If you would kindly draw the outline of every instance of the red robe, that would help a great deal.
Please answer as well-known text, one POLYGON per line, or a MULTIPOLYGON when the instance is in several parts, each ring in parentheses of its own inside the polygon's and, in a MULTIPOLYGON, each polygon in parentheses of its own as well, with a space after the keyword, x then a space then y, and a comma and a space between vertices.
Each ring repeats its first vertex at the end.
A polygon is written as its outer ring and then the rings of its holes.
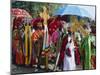
POLYGON ((63 63, 64 57, 65 54, 64 54, 66 47, 67 42, 68 44, 68 35, 67 35, 63 38, 62 43, 60 53, 60 55, 58 63, 59 64, 63 63))
POLYGON ((77 65, 80 65, 80 55, 78 46, 76 42, 75 43, 75 60, 77 65))

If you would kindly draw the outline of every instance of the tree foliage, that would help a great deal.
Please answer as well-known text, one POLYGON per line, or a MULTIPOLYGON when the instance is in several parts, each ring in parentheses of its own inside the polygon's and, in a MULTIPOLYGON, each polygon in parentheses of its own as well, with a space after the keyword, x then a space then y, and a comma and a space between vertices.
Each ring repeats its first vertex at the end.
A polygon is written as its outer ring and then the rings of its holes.
POLYGON ((34 18, 39 16, 39 11, 40 13, 42 11, 42 7, 45 6, 49 9, 49 13, 51 17, 53 13, 53 12, 57 10, 57 7, 58 9, 60 5, 58 4, 48 3, 34 2, 20 1, 14 1, 13 3, 12 1, 12 6, 10 7, 14 8, 18 8, 23 9, 30 13, 30 15, 34 18))

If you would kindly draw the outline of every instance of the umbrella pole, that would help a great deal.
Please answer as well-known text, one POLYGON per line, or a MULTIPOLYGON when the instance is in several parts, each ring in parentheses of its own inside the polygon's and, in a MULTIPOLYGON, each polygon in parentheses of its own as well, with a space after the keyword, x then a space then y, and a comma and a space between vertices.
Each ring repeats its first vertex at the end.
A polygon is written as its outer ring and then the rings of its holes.
POLYGON ((56 70, 58 63, 60 55, 60 50, 57 56, 56 62, 53 70, 56 71, 56 70))
POLYGON ((46 64, 45 67, 46 65, 46 70, 48 70, 48 51, 46 54, 46 64))

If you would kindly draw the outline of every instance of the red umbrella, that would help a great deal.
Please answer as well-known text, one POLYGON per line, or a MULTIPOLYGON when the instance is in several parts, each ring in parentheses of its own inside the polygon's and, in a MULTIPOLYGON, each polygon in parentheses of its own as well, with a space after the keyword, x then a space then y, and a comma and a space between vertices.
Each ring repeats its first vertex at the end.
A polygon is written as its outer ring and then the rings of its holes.
POLYGON ((26 10, 17 8, 12 8, 11 11, 12 16, 14 16, 15 17, 13 21, 13 29, 15 29, 19 27, 19 25, 23 23, 23 19, 26 18, 31 19, 32 17, 31 16, 26 10))
POLYGON ((18 17, 22 17, 33 18, 31 16, 26 10, 17 8, 12 8, 11 11, 12 16, 18 17))

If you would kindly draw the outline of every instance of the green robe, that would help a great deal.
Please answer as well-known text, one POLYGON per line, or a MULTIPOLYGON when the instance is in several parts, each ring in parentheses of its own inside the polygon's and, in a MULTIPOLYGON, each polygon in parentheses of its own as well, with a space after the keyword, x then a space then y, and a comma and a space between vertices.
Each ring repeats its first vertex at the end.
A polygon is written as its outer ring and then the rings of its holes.
POLYGON ((81 50, 80 48, 81 52, 81 56, 82 60, 84 63, 83 65, 84 69, 91 69, 91 36, 89 35, 84 38, 83 39, 81 45, 81 50), (85 53, 82 53, 83 52, 85 53))

